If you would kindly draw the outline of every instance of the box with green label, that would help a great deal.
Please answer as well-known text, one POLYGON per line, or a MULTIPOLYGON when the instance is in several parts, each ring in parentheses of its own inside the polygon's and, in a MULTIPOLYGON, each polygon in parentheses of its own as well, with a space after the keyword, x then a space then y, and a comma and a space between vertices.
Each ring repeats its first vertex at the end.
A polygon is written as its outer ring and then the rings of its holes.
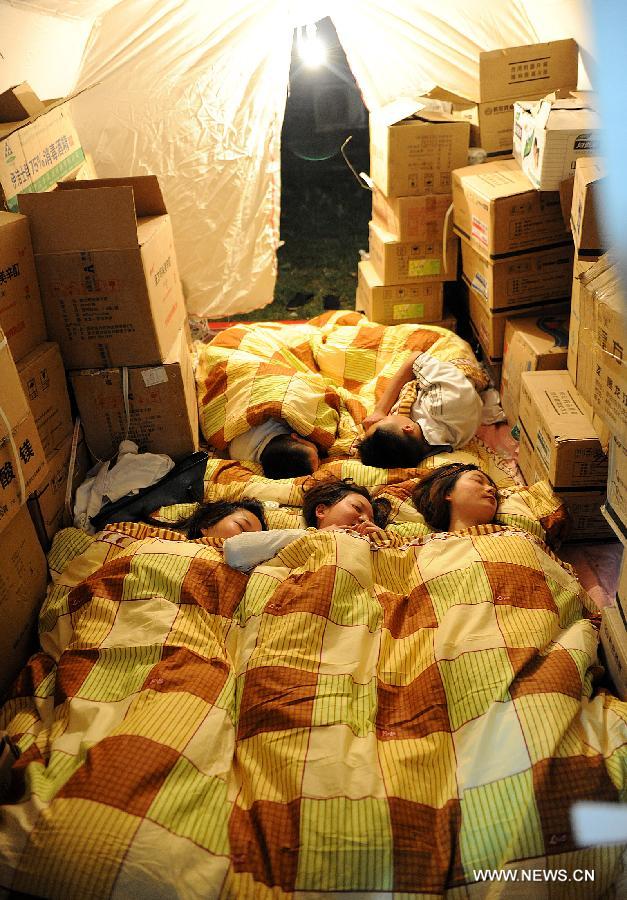
POLYGON ((414 241, 400 241, 393 235, 371 221, 369 228, 369 239, 370 261, 382 282, 387 285, 395 285, 415 283, 422 280, 443 282, 457 280, 458 239, 453 237, 444 244, 441 239, 414 241))
POLYGON ((356 298, 356 309, 365 313, 370 320, 389 325, 408 323, 431 323, 440 322, 443 317, 443 282, 425 281, 403 285, 385 285, 378 276, 371 262, 363 261, 358 264, 358 282, 356 298))
POLYGON ((13 212, 18 210, 17 195, 21 193, 42 192, 52 189, 57 183, 71 176, 84 162, 85 154, 71 116, 68 102, 46 101, 42 104, 42 112, 17 121, 6 121, 0 113, 0 202, 13 212))

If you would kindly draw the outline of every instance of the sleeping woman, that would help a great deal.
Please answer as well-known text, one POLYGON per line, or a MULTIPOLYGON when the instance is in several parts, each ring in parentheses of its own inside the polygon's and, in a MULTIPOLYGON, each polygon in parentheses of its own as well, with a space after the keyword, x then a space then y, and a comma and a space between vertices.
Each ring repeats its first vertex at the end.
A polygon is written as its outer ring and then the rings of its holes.
POLYGON ((451 463, 438 467, 422 478, 412 492, 412 501, 417 510, 421 513, 427 525, 437 531, 453 532, 491 523, 496 515, 498 503, 498 490, 491 478, 474 464, 451 463))
POLYGON ((206 537, 228 538, 242 533, 266 531, 268 527, 264 516, 262 504, 254 500, 226 501, 225 500, 201 502, 193 513, 174 522, 166 522, 151 518, 145 519, 146 523, 158 527, 163 527, 183 533, 190 540, 206 537))
MULTIPOLYGON (((383 498, 372 498, 367 488, 355 484, 349 479, 332 478, 316 484, 304 492, 303 515, 307 527, 325 531, 332 530, 348 531, 367 538, 386 538, 384 529, 390 512, 390 502, 383 498)), ((290 543, 303 536, 303 529, 275 529, 264 535, 254 535, 238 536, 225 542, 224 557, 228 565, 241 571, 249 571, 257 565, 269 559, 290 543)))

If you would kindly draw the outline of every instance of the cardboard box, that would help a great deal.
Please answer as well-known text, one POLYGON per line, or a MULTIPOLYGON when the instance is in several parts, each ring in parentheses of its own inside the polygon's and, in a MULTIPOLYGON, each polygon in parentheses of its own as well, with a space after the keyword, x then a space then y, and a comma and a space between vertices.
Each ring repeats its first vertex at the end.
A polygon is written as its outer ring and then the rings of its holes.
POLYGON ((618 361, 616 357, 606 352, 595 343, 593 350, 593 383, 592 406, 618 440, 627 444, 627 365, 618 361))
POLYGON ((0 123, 0 201, 11 211, 18 211, 18 193, 48 191, 83 163, 84 152, 70 114, 69 103, 61 101, 49 101, 45 104, 45 112, 35 117, 7 123, 0 123))
POLYGON ((491 260, 479 254, 466 239, 461 238, 463 278, 469 286, 484 297, 489 309, 502 310, 535 304, 544 301, 568 298, 571 292, 573 264, 573 248, 570 242, 560 246, 511 255, 491 260))
POLYGON ((34 417, 44 452, 47 460, 73 432, 73 421, 65 372, 58 346, 53 343, 43 343, 33 350, 17 364, 18 371, 23 389, 34 417))
MULTIPOLYGON (((581 489, 553 490, 568 509, 571 521, 571 529, 567 539, 571 542, 598 540, 606 540, 613 537, 613 533, 602 512, 602 506, 605 501, 606 493, 605 488, 581 489)), ((527 484, 550 480, 547 469, 543 466, 528 435, 523 427, 519 426, 518 431, 519 449, 518 464, 527 484)))
POLYGON ((44 104, 26 81, 18 85, 10 88, 0 94, 0 123, 12 123, 42 114, 46 108, 44 104))
POLYGON ((191 358, 184 329, 179 334, 175 347, 162 365, 131 367, 128 372, 130 421, 127 426, 123 389, 123 370, 119 368, 71 371, 69 375, 84 430, 87 447, 98 459, 109 459, 116 453, 120 442, 127 437, 139 445, 140 450, 168 455, 175 460, 183 458, 198 449, 198 417, 195 384, 191 358))
POLYGON ((3 563, 0 567, 0 616, 3 626, 0 630, 0 691, 6 690, 32 652, 36 649, 35 642, 37 616, 46 592, 48 570, 45 556, 38 540, 26 506, 22 506, 13 519, 12 527, 3 529, 0 533, 0 557, 3 563))
POLYGON ((481 342, 480 338, 476 329, 471 320, 469 323, 471 332, 473 349, 475 354, 487 371, 495 387, 499 389, 502 371, 502 362, 491 360, 486 349, 481 342))
POLYGON ((605 488, 607 480, 607 459, 591 421, 585 413, 581 397, 567 372, 563 371, 522 372, 519 408, 519 421, 531 440, 535 456, 548 474, 548 478, 553 488, 586 487, 605 488))
MULTIPOLYGON (((614 533, 619 537, 623 544, 627 545, 627 443, 620 442, 616 437, 612 437, 609 444, 607 497, 603 512, 614 533)), ((627 602, 627 590, 624 598, 627 602)))
POLYGON ((568 509, 571 520, 571 531, 568 537, 568 542, 584 542, 592 540, 610 540, 614 538, 613 532, 603 515, 601 510, 606 498, 606 493, 604 489, 593 491, 556 491, 556 495, 563 501, 568 509))
POLYGON ((71 510, 76 489, 85 479, 90 466, 88 452, 81 432, 77 444, 69 491, 68 484, 73 443, 73 435, 66 439, 63 443, 48 459, 48 476, 40 488, 29 497, 28 508, 40 542, 46 552, 49 548, 53 537, 59 529, 71 523, 71 510), (68 496, 69 511, 66 507, 66 495, 68 496))
POLYGON ((58 190, 44 194, 29 194, 20 196, 20 207, 29 217, 42 298, 50 338, 59 344, 66 368, 106 367, 158 363, 166 359, 186 318, 185 306, 177 265, 171 226, 157 178, 153 175, 129 178, 75 181, 60 184, 58 190))
MULTIPOLYGON (((511 156, 513 148, 513 134, 514 104, 517 98, 503 98, 495 101, 473 103, 469 101, 458 107, 457 116, 470 123, 470 146, 481 148, 485 151, 488 157, 511 156)), ((544 91, 534 95, 531 99, 541 99, 544 95, 544 91)))
POLYGON ((592 400, 593 366, 591 349, 593 333, 593 301, 591 296, 586 293, 586 282, 581 279, 591 268, 595 262, 588 259, 584 259, 576 255, 574 262, 570 317, 567 368, 570 375, 577 388, 588 402, 592 400), (583 350, 579 352, 580 345, 583 350))
POLYGON ((513 152, 516 160, 530 180, 533 186, 542 191, 559 191, 560 183, 575 173, 576 158, 598 154, 601 124, 598 114, 591 104, 591 100, 580 95, 564 99, 546 98, 540 101, 518 101, 514 108, 513 152))
POLYGON ((26 501, 28 494, 39 486, 47 474, 45 457, 37 429, 19 378, 17 370, 4 335, 0 331, 0 384, 1 388, 0 405, 4 414, 0 419, 0 531, 4 530, 26 501))
POLYGON ((358 280, 356 300, 356 309, 365 313, 370 320, 385 324, 394 324, 428 322, 435 322, 443 319, 443 282, 422 282, 404 285, 385 285, 379 278, 372 264, 368 261, 363 261, 358 264, 358 280))
POLYGON ((441 237, 432 241, 398 241, 390 234, 371 222, 369 226, 369 241, 370 261, 381 281, 387 285, 414 284, 422 280, 434 282, 455 281, 457 276, 458 242, 457 237, 452 237, 447 243, 445 256, 441 237))
POLYGON ((580 157, 576 161, 570 219, 570 225, 575 247, 579 250, 587 250, 599 254, 605 245, 605 240, 600 230, 599 224, 601 218, 599 211, 601 201, 600 190, 600 183, 605 174, 605 168, 602 158, 591 157, 580 157))
POLYGON ((491 161, 482 165, 465 167, 454 171, 452 180, 455 230, 468 241, 477 252, 487 258, 534 249, 571 240, 562 219, 559 192, 541 193, 536 190, 513 159, 491 161))
POLYGON ((451 171, 467 163, 470 127, 468 123, 431 109, 418 100, 401 99, 388 104, 370 115, 370 155, 371 177, 377 187, 389 198, 409 196, 451 193, 451 171))
POLYGON ((600 638, 603 648, 607 667, 618 696, 623 700, 627 700, 627 633, 625 621, 621 608, 617 605, 604 607, 601 612, 601 621, 600 638))
POLYGON ((474 329, 488 357, 492 363, 502 363, 506 323, 508 319, 519 315, 528 316, 536 316, 539 321, 546 320, 546 325, 550 325, 550 320, 556 315, 561 317, 568 313, 569 303, 543 303, 522 307, 517 310, 506 310, 498 311, 490 310, 484 297, 469 287, 468 291, 469 305, 469 315, 474 329))
POLYGON ((446 194, 425 196, 388 198, 375 187, 372 197, 372 221, 400 241, 427 241, 442 240, 445 218, 448 210, 452 203, 452 195, 446 194))
POLYGON ((509 423, 513 426, 518 418, 521 372, 527 371, 564 370, 567 362, 568 314, 560 317, 556 317, 549 323, 535 316, 531 317, 525 316, 506 320, 501 381, 501 403, 509 423))
POLYGON ((18 360, 46 339, 46 334, 43 310, 41 302, 28 223, 25 216, 0 210, 0 325, 7 339, 14 359, 18 360))
POLYGON ((578 45, 572 38, 544 43, 531 44, 482 52, 479 55, 479 91, 471 98, 479 102, 495 101, 504 98, 526 98, 541 92, 546 93, 559 89, 576 89, 578 80, 578 45))
POLYGON ((594 323, 594 339, 597 345, 606 353, 613 357, 619 365, 624 363, 627 346, 627 302, 617 268, 613 263, 613 255, 608 253, 604 259, 611 265, 602 276, 594 279, 588 287, 592 288, 594 323))

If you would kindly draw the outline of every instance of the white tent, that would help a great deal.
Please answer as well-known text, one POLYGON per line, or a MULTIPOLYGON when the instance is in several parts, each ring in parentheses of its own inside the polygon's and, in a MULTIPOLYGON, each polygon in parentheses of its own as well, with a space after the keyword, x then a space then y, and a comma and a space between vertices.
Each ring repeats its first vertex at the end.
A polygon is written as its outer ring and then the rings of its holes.
POLYGON ((280 209, 280 144, 294 28, 330 15, 369 111, 399 96, 416 96, 436 85, 467 96, 478 83, 478 54, 482 50, 574 36, 581 46, 580 87, 588 87, 593 48, 583 0, 399 0, 227 0, 9 0, 0 0, 0 88, 27 80, 43 98, 84 90, 73 102, 73 112, 83 144, 92 153, 99 176, 156 173, 160 178, 173 222, 178 257, 190 315, 225 316, 261 307, 272 301, 275 281, 280 209))

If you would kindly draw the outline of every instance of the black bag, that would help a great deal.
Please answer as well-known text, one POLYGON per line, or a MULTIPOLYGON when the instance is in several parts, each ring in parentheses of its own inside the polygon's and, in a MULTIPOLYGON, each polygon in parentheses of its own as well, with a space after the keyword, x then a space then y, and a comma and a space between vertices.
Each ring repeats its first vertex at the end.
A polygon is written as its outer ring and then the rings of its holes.
POLYGON ((96 530, 100 530, 110 523, 119 522, 135 522, 150 519, 152 513, 160 507, 174 504, 199 502, 204 499, 204 475, 209 454, 200 450, 179 462, 161 479, 153 485, 141 489, 136 493, 105 504, 96 515, 89 519, 96 530))

